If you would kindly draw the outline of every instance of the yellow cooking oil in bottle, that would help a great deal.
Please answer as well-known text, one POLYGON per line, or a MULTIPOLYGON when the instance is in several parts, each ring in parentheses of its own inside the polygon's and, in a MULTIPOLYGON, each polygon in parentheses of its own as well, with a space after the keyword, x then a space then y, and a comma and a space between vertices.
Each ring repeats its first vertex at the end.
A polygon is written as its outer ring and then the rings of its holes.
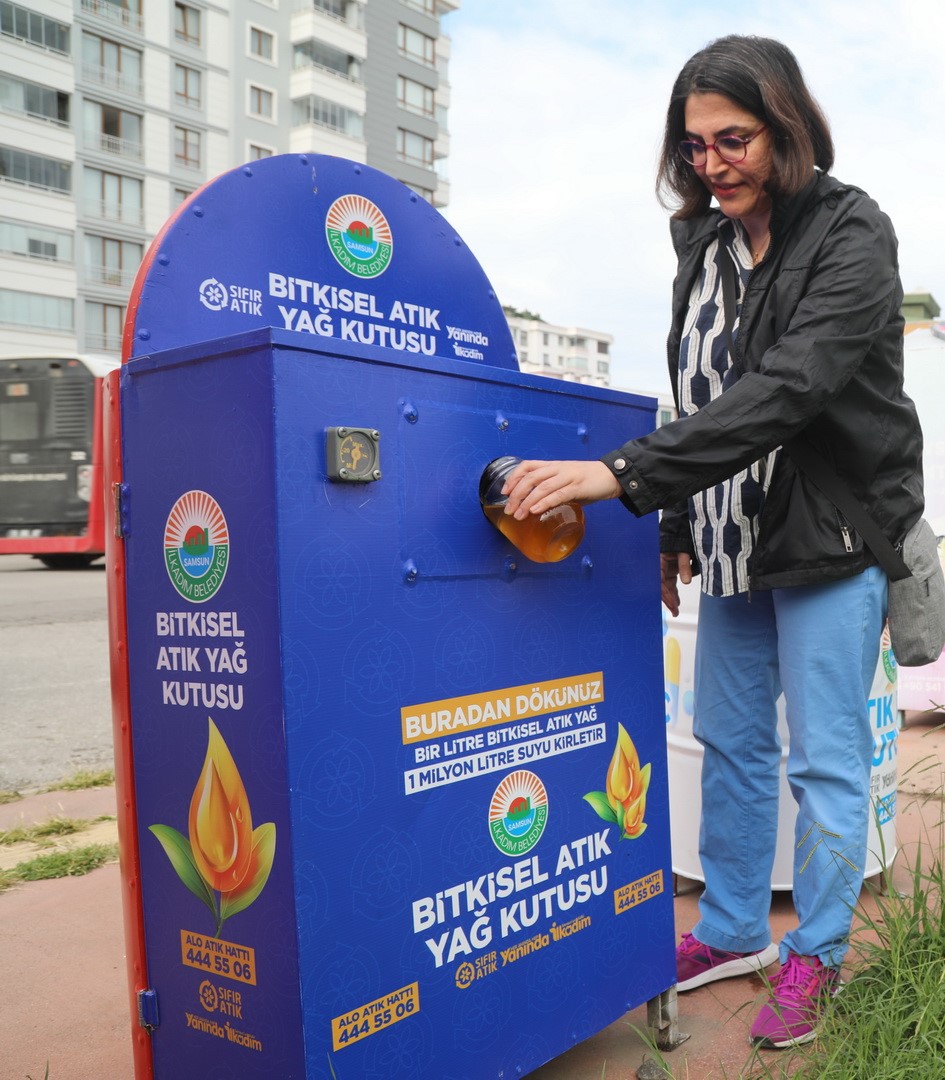
POLYGON ((585 528, 584 511, 579 503, 567 503, 538 515, 529 514, 525 520, 518 520, 504 512, 507 499, 501 493, 506 478, 520 462, 521 458, 506 456, 494 460, 483 471, 479 488, 480 502, 485 516, 522 554, 532 561, 541 563, 561 561, 573 552, 583 539, 585 528))

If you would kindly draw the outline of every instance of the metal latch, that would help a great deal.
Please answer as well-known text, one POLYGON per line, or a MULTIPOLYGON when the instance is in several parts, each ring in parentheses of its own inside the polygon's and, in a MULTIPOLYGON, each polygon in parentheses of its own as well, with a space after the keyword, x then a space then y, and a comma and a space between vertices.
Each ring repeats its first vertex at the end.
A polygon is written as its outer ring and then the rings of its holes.
POLYGON ((114 534, 118 539, 123 539, 128 531, 128 485, 115 482, 113 486, 114 524, 114 534))
POLYGON ((137 996, 138 1020, 139 1026, 144 1027, 150 1034, 159 1024, 159 1015, 157 995, 156 990, 150 988, 138 991, 137 996))

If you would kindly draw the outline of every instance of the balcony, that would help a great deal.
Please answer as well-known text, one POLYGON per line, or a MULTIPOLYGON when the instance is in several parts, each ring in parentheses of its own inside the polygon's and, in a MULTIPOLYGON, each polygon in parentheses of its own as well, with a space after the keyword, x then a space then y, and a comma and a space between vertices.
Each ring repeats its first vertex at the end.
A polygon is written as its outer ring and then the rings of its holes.
POLYGON ((139 34, 143 32, 143 20, 142 16, 107 0, 81 0, 81 9, 85 12, 114 25, 118 25, 139 34))
POLYGON ((11 105, 0 105, 0 112, 3 112, 24 117, 28 119, 38 121, 51 126, 63 129, 70 129, 70 121, 50 116, 44 113, 35 112, 23 107, 19 107, 11 105))
POLYGON ((137 161, 143 161, 143 147, 141 143, 125 139, 102 132, 87 132, 85 136, 86 145, 91 149, 101 150, 105 153, 137 161))
POLYGON ((87 217, 99 220, 118 223, 130 226, 143 227, 143 208, 139 206, 130 206, 109 200, 85 199, 82 204, 83 211, 87 217))
POLYGON ((133 77, 116 70, 93 64, 83 63, 82 70, 82 76, 88 82, 138 98, 143 97, 143 84, 140 77, 133 77))
POLYGON ((362 3, 358 2, 350 2, 345 5, 345 14, 341 14, 335 9, 338 5, 320 3, 316 0, 293 0, 292 12, 297 13, 314 13, 318 18, 327 19, 354 30, 364 32, 364 15, 362 3))
POLYGON ((338 77, 336 73, 328 71, 317 65, 296 66, 290 77, 290 96, 293 102, 311 96, 333 102, 339 106, 362 115, 366 112, 366 91, 363 84, 338 77))
POLYGON ((289 153, 316 153, 327 154, 363 162, 366 158, 367 147, 363 139, 343 133, 331 127, 313 122, 308 122, 292 126, 290 133, 289 153))
POLYGON ((311 41, 319 41, 342 53, 363 62, 367 54, 367 39, 363 27, 363 21, 356 26, 316 8, 309 1, 307 5, 295 8, 291 18, 291 41, 293 45, 311 41))
POLYGON ((297 71, 304 70, 314 70, 326 74, 332 78, 356 85, 364 85, 360 73, 352 74, 341 71, 334 67, 330 67, 302 54, 296 53, 293 60, 293 70, 297 71))
POLYGON ((450 181, 438 177, 433 199, 433 205, 439 209, 448 205, 450 197, 450 181))
POLYGON ((122 335, 118 333, 111 333, 86 331, 84 338, 86 351, 93 352, 99 352, 120 353, 122 346, 122 335))
POLYGON ((113 286, 128 290, 134 282, 137 270, 127 270, 101 265, 86 265, 84 272, 87 282, 98 285, 113 286))

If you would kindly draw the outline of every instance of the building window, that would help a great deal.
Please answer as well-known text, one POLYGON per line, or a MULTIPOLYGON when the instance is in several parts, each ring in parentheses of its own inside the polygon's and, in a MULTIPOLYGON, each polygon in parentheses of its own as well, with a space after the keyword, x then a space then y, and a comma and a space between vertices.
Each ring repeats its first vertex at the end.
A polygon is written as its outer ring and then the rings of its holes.
POLYGON ((176 163, 187 168, 199 169, 201 165, 201 137, 199 132, 180 126, 174 126, 174 153, 176 163))
POLYGON ((433 117, 435 109, 433 88, 424 85, 404 76, 398 76, 398 102, 402 108, 419 115, 433 117))
POLYGON ((142 92, 142 51, 87 32, 82 36, 82 71, 85 79, 123 92, 140 96, 142 92))
POLYGON ((0 0, 0 33, 41 48, 68 55, 70 51, 70 25, 59 22, 27 8, 4 0, 0 0))
POLYGON ((347 0, 312 0, 312 5, 314 9, 322 13, 343 21, 345 20, 347 0))
POLYGON ((128 288, 133 284, 134 278, 143 256, 143 247, 141 243, 94 235, 86 235, 85 240, 86 270, 91 280, 97 283, 128 288))
POLYGON ((86 214, 101 220, 120 222, 124 224, 139 226, 143 223, 143 183, 140 179, 92 168, 86 168, 84 172, 83 208, 86 214))
POLYGON ((528 351, 522 351, 520 355, 520 359, 522 363, 528 363, 528 351))
POLYGON ((401 53, 408 58, 431 67, 435 65, 435 39, 403 24, 398 24, 398 46, 401 53))
POLYGON ((201 71, 181 64, 175 64, 175 98, 176 102, 191 108, 199 108, 201 104, 201 71))
POLYGON ((609 352, 609 342, 599 340, 597 343, 597 352, 600 354, 607 355, 609 352))
POLYGON ((427 168, 432 167, 434 142, 430 139, 413 132, 403 129, 398 129, 397 151, 399 159, 406 163, 427 168))
POLYGON ((315 67, 356 83, 361 83, 360 60, 346 52, 318 40, 310 39, 293 45, 293 65, 295 69, 315 67))
POLYGON ((248 110, 252 116, 269 120, 274 120, 274 93, 270 90, 251 84, 248 89, 249 93, 248 110))
POLYGON ((124 317, 124 307, 119 305, 87 301, 85 307, 85 319, 86 323, 85 344, 88 349, 116 352, 121 352, 122 332, 124 317))
POLYGON ((609 361, 602 361, 598 360, 597 363, 597 371, 599 375, 605 376, 609 375, 609 361))
POLYGON ((404 0, 406 6, 413 8, 430 16, 435 16, 435 10, 436 0, 404 0))
POLYGON ((70 193, 72 189, 71 167, 69 163, 0 145, 0 178, 34 187, 62 193, 70 193))
POLYGON ((275 43, 273 34, 255 26, 249 26, 249 49, 250 55, 260 60, 270 63, 275 63, 275 43))
POLYGON ((172 195, 172 202, 171 209, 174 210, 189 198, 194 191, 178 187, 174 187, 172 195))
POLYGON ((313 95, 293 101, 293 126, 313 124, 336 131, 357 139, 363 139, 363 116, 339 104, 313 95))
POLYGON ((50 122, 58 126, 67 127, 69 123, 69 94, 52 88, 14 78, 6 75, 0 75, 0 106, 3 110, 50 122))
POLYGON ((0 289, 0 323, 39 328, 58 331, 72 331, 74 327, 74 305, 71 299, 6 289, 0 289))
POLYGON ((200 10, 189 5, 176 0, 175 5, 175 36, 177 40, 193 46, 199 46, 201 42, 200 10))
POLYGON ((7 220, 0 220, 0 252, 60 263, 71 263, 73 259, 73 233, 48 228, 32 223, 7 220))
POLYGON ((248 160, 259 160, 273 156, 276 152, 273 148, 256 144, 250 143, 248 147, 248 160))
POLYGON ((113 106, 87 100, 84 103, 84 135, 87 142, 91 147, 110 153, 140 160, 143 154, 142 137, 142 116, 113 106))

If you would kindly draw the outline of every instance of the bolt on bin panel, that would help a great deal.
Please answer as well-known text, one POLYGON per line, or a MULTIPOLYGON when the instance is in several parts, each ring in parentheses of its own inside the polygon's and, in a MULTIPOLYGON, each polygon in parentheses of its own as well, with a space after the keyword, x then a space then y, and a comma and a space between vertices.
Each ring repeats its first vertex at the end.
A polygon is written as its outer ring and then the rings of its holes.
POLYGON ((123 423, 130 523, 127 540, 132 716, 148 963, 162 1018, 153 1036, 155 1078, 292 1077, 346 1080, 482 1080, 527 1073, 671 985, 675 978, 655 518, 636 520, 614 502, 587 507, 587 535, 561 564, 530 564, 484 519, 476 496, 482 468, 501 454, 592 457, 652 427, 652 402, 438 357, 406 365, 388 352, 314 351, 305 335, 274 331, 131 363, 123 371, 123 423), (269 857, 272 869, 258 890, 224 880, 208 905, 187 865, 184 841, 222 866, 247 832, 223 807, 250 813, 256 840, 246 872, 269 857), (334 425, 378 429, 382 479, 353 485, 326 480, 325 429, 334 425), (206 597, 182 595, 178 558, 207 559, 206 597), (618 824, 606 796, 622 783, 631 811, 618 824), (221 899, 238 900, 219 927, 221 899))

